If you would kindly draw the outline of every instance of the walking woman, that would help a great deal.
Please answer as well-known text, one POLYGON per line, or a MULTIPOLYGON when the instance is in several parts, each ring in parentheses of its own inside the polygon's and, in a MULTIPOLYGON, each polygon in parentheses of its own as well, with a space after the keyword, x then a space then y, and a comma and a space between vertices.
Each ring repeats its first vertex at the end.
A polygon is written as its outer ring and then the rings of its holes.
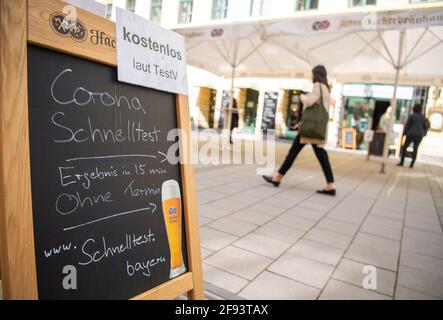
POLYGON ((306 144, 311 144, 325 176, 327 184, 323 189, 317 191, 317 193, 332 196, 336 196, 336 187, 334 182, 334 178, 327 152, 323 147, 326 143, 326 135, 328 119, 328 114, 330 102, 330 89, 327 80, 327 72, 324 66, 318 65, 312 71, 313 81, 314 85, 312 93, 299 96, 304 107, 302 115, 299 132, 284 162, 276 175, 272 176, 263 176, 264 180, 278 188, 285 175, 292 165, 299 153, 306 144))
POLYGON ((406 140, 401 150, 401 160, 398 166, 403 166, 407 150, 410 144, 413 143, 413 149, 412 160, 410 164, 410 168, 413 168, 417 156, 418 148, 423 138, 427 133, 430 126, 429 121, 425 117, 422 112, 423 108, 421 104, 416 104, 413 108, 413 113, 408 118, 406 123, 404 127, 403 135, 406 135, 406 140))

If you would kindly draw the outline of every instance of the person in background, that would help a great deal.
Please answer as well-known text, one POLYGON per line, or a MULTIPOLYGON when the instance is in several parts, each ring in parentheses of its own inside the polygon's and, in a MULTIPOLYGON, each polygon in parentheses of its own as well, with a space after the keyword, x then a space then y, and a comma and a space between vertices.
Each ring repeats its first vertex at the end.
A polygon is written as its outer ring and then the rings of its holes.
POLYGON ((390 115, 391 115, 392 108, 393 107, 389 106, 385 113, 380 117, 379 124, 377 128, 378 131, 381 131, 387 133, 389 130, 390 115))
POLYGON ((406 138, 405 142, 402 147, 401 152, 401 160, 398 166, 403 166, 407 150, 410 144, 413 143, 413 153, 410 168, 413 168, 417 156, 418 148, 424 136, 426 135, 429 128, 429 122, 423 114, 423 108, 422 104, 416 104, 413 108, 413 112, 408 118, 404 128, 403 134, 406 138))
MULTIPOLYGON (((379 121, 379 124, 376 131, 380 132, 384 132, 387 136, 387 134, 389 130, 390 122, 392 108, 393 107, 389 106, 385 113, 382 115, 379 121)), ((394 134, 392 134, 390 135, 389 146, 391 146, 395 144, 395 138, 394 134)))
MULTIPOLYGON (((317 158, 320 163, 327 182, 326 187, 323 189, 317 191, 317 193, 332 196, 336 196, 336 187, 334 182, 334 178, 327 152, 323 147, 327 142, 301 137, 297 135, 287 156, 284 162, 276 175, 272 176, 262 176, 265 181, 278 187, 285 175, 292 165, 299 153, 306 144, 312 144, 313 149, 317 158)), ((330 89, 327 80, 327 72, 324 66, 315 66, 312 72, 314 86, 312 92, 308 94, 299 96, 305 110, 319 102, 320 98, 323 97, 323 105, 327 112, 329 111, 330 99, 330 89)))
POLYGON ((233 144, 233 140, 232 138, 233 132, 235 128, 238 128, 239 120, 238 108, 237 103, 237 101, 234 97, 233 102, 233 110, 230 111, 232 111, 230 129, 230 144, 233 144))

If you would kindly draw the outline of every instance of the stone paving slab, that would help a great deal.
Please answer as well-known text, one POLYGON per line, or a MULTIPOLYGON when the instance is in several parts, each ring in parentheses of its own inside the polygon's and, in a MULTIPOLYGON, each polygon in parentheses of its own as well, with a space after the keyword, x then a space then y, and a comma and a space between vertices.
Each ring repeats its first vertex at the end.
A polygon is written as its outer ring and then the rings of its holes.
MULTIPOLYGON (((379 174, 379 160, 367 161, 363 158, 337 152, 329 153, 338 187, 338 197, 327 197, 314 193, 325 182, 313 151, 306 147, 278 189, 265 183, 255 172, 254 166, 238 165, 216 167, 198 167, 196 172, 205 281, 212 287, 248 299, 443 299, 443 190, 438 181, 443 181, 443 168, 418 163, 414 170, 394 167, 394 163, 388 164, 386 176, 379 174), (372 290, 363 289, 364 266, 375 266, 377 273, 377 288, 372 290)), ((285 144, 277 144, 277 165, 281 162, 289 146, 285 144)))
POLYGON ((274 259, 278 258, 282 254, 290 247, 289 243, 264 236, 258 233, 252 233, 248 235, 233 243, 234 246, 268 257, 274 259))
MULTIPOLYGON (((331 278, 338 280, 354 285, 358 287, 362 287, 362 271, 365 265, 365 264, 358 262, 346 259, 342 259, 336 270, 331 278)), ((374 291, 393 297, 394 293, 396 274, 393 272, 381 268, 377 270, 377 287, 374 291)))
POLYGON ((333 279, 331 279, 323 291, 320 297, 321 300, 390 300, 391 298, 385 295, 383 295, 374 291, 364 289, 360 287, 356 286, 343 282, 333 279))
POLYGON ((316 298, 319 294, 320 290, 303 284, 273 273, 265 271, 250 283, 246 288, 241 291, 239 295, 245 298, 257 300, 257 299, 278 300, 311 300, 316 298))
POLYGON ((212 255, 205 260, 206 263, 218 268, 226 271, 243 278, 250 280, 254 279, 259 274, 272 262, 272 259, 263 256, 246 250, 231 246, 229 246, 212 255))
POLYGON ((333 266, 302 257, 290 252, 288 252, 273 263, 268 269, 273 272, 313 287, 321 289, 325 286, 335 269, 333 266))
POLYGON ((203 266, 203 270, 205 277, 205 281, 206 281, 216 286, 224 289, 235 294, 237 293, 244 287, 248 284, 248 281, 245 279, 217 268, 211 266, 204 262, 203 266))

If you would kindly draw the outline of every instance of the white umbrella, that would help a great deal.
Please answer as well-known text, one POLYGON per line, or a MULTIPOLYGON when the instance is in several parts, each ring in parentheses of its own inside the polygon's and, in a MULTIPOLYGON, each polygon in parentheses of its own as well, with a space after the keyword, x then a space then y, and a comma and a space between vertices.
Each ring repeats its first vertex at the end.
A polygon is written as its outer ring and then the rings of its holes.
MULTIPOLYGON (((315 12, 278 19, 253 20, 240 23, 230 23, 175 29, 187 37, 188 63, 225 77, 231 77, 231 100, 230 107, 232 107, 233 80, 236 76, 247 77, 310 77, 310 71, 315 64, 321 63, 325 65, 333 77, 340 81, 394 83, 394 91, 391 114, 395 114, 397 85, 401 83, 408 84, 443 85, 443 64, 441 60, 443 53, 443 4, 419 4, 403 9, 371 9, 367 11, 348 10, 344 13, 327 13, 315 12)), ((388 143, 385 143, 381 172, 384 172, 388 153, 388 143)), ((386 141, 390 141, 394 119, 391 115, 390 129, 387 134, 386 141)))

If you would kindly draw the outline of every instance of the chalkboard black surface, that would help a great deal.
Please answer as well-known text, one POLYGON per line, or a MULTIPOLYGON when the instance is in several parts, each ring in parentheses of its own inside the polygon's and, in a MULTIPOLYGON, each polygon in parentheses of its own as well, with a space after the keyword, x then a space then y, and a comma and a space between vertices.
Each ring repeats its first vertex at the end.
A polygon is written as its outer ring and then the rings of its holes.
POLYGON ((370 155, 378 156, 382 156, 383 155, 384 145, 386 133, 382 132, 375 132, 374 135, 373 139, 370 144, 370 155))
POLYGON ((29 117, 33 213, 38 292, 40 299, 128 299, 168 281, 186 270, 187 264, 185 231, 181 197, 181 172, 179 164, 167 160, 175 160, 179 149, 174 139, 166 139, 170 130, 177 128, 176 101, 172 94, 118 82, 115 68, 34 46, 28 46, 29 117), (180 224, 171 227, 166 221, 180 224), (174 216, 174 220, 166 220, 174 216))
POLYGON ((275 129, 275 121, 277 105, 278 97, 278 92, 266 92, 265 91, 263 116, 262 129, 263 130, 267 131, 268 130, 275 129))
MULTIPOLYGON (((220 113, 219 122, 219 129, 223 129, 226 115, 226 110, 223 109, 229 108, 230 96, 229 92, 225 90, 222 93, 222 98, 221 107, 222 109, 220 113)), ((230 125, 227 126, 230 127, 230 125)))

